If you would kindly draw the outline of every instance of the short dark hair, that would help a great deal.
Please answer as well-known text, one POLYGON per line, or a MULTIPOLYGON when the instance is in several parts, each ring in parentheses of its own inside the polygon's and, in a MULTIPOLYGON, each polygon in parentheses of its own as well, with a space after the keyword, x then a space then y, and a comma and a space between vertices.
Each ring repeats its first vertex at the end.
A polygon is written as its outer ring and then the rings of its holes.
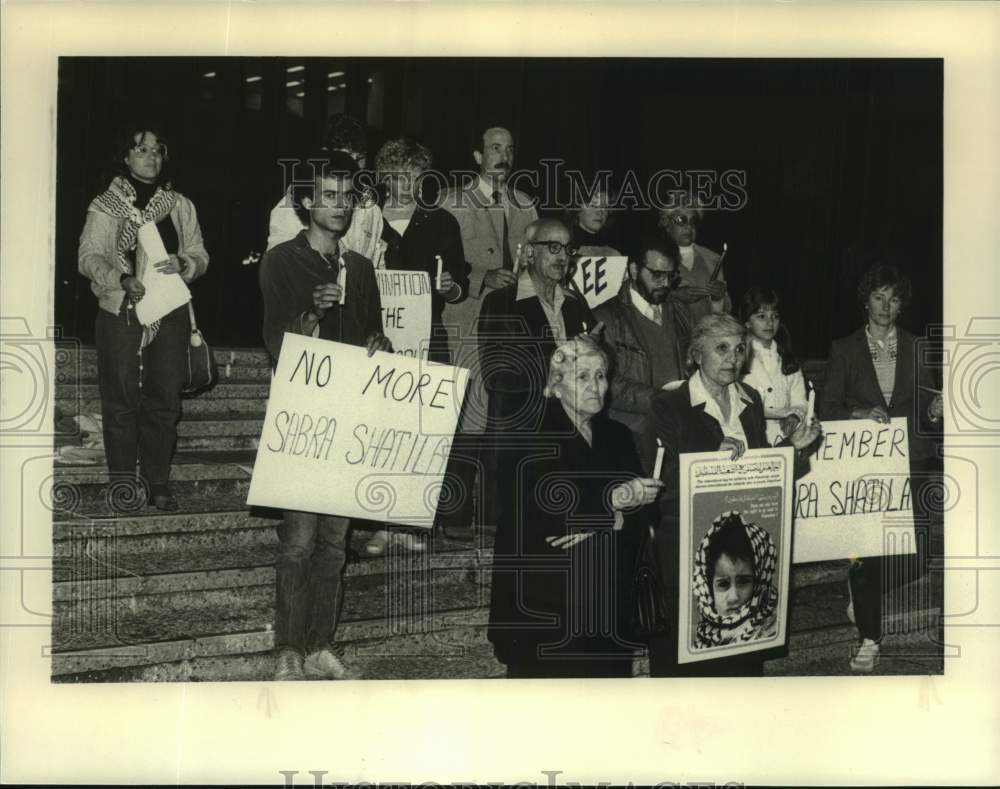
POLYGON ((716 564, 721 555, 725 554, 732 559, 744 559, 750 564, 756 582, 757 570, 755 564, 753 546, 746 529, 739 515, 730 514, 724 518, 723 522, 710 538, 706 551, 706 564, 705 571, 708 584, 710 590, 713 584, 716 564))
MULTIPOLYGON (((121 175, 127 175, 129 171, 125 161, 129 152, 136 144, 135 138, 148 132, 155 135, 160 145, 167 146, 169 151, 168 135, 164 133, 162 125, 149 119, 141 119, 127 122, 118 129, 114 139, 111 166, 112 172, 121 175)), ((169 182, 169 157, 164 155, 158 182, 162 184, 169 182)))
POLYGON ((857 289, 858 302, 863 312, 867 309, 868 300, 872 293, 883 288, 888 287, 892 289, 894 295, 900 299, 901 309, 905 309, 909 304, 912 296, 912 288, 910 278, 893 265, 884 263, 876 263, 867 270, 862 276, 857 289))
POLYGON ((360 154, 367 155, 367 136, 365 128, 359 121, 350 115, 339 114, 332 117, 329 123, 325 141, 325 145, 329 151, 348 150, 360 154))
POLYGON ((349 180, 353 186, 358 167, 353 157, 342 151, 323 151, 310 156, 303 162, 297 162, 295 166, 296 176, 292 191, 293 208, 301 221, 305 224, 309 224, 309 210, 303 206, 302 201, 306 197, 315 202, 316 184, 321 178, 341 178, 349 180))
POLYGON ((658 252, 674 262, 675 266, 679 268, 681 262, 680 251, 675 241, 664 231, 660 229, 647 227, 640 234, 638 242, 634 246, 632 259, 640 269, 646 267, 646 254, 650 251, 658 252))

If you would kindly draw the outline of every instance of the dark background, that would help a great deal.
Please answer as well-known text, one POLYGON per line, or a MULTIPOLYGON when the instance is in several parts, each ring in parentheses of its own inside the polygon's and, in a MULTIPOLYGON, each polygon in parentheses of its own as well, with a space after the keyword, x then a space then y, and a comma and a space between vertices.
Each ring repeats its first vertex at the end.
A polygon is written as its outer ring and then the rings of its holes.
MULTIPOLYGON (((485 124, 504 124, 515 134, 517 168, 536 169, 541 158, 562 158, 568 168, 634 170, 643 184, 656 170, 746 170, 748 203, 741 211, 709 214, 698 240, 718 250, 728 242, 726 273, 735 303, 752 284, 772 286, 783 296, 782 315, 802 356, 824 357, 831 339, 846 334, 862 322, 854 295, 858 277, 875 255, 888 252, 914 278, 914 302, 900 321, 921 335, 926 324, 942 321, 942 146, 943 64, 941 60, 538 59, 268 58, 60 58, 57 130, 56 319, 66 336, 92 342, 96 301, 76 267, 76 249, 88 202, 108 185, 114 130, 129 117, 149 117, 166 127, 174 186, 194 201, 211 259, 208 273, 192 286, 200 325, 215 346, 260 346, 261 311, 256 264, 243 262, 252 251, 264 251, 269 211, 284 190, 279 158, 300 156, 322 140, 328 115, 346 111, 368 122, 372 136, 369 166, 381 140, 411 133, 432 149, 438 170, 473 169, 472 142, 485 124)), ((615 225, 616 247, 625 248, 643 216, 629 211, 615 225)))

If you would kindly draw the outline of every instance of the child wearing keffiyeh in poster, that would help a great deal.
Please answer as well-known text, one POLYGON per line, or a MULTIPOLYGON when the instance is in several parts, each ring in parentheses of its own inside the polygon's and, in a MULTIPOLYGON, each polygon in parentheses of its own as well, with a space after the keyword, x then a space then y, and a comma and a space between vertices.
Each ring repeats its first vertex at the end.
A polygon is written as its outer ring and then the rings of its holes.
POLYGON ((701 617, 694 638, 694 648, 701 649, 768 638, 777 632, 778 592, 772 583, 777 555, 773 540, 767 531, 753 523, 746 523, 739 512, 727 512, 717 517, 700 544, 695 558, 693 588, 701 617))

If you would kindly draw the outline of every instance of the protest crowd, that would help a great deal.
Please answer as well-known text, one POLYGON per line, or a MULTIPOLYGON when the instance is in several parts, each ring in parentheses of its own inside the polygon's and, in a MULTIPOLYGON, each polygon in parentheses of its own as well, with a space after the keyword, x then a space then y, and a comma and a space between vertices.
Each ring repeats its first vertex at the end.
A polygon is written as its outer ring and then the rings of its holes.
MULTIPOLYGON (((905 417, 911 471, 932 473, 939 464, 933 434, 943 423, 943 399, 914 345, 918 339, 897 323, 912 296, 910 279, 890 262, 875 260, 856 286, 862 320, 850 336, 832 339, 825 381, 814 391, 781 317, 781 301, 793 297, 760 280, 742 294, 729 292, 725 253, 699 245, 699 230, 708 212, 696 193, 676 191, 615 249, 608 230, 628 209, 618 206, 612 180, 600 182, 559 211, 544 211, 513 183, 516 140, 503 126, 485 127, 469 149, 479 175, 470 182, 436 190, 425 188, 434 153, 413 139, 395 139, 370 152, 362 124, 339 115, 272 209, 259 280, 264 307, 263 342, 276 367, 289 333, 359 347, 370 357, 395 350, 383 318, 379 272, 425 273, 430 318, 422 361, 469 371, 432 529, 385 523, 364 547, 368 555, 427 550, 437 535, 492 550, 489 638, 509 677, 631 677, 634 655, 646 648, 652 676, 761 676, 772 649, 741 650, 694 662, 678 661, 681 570, 682 455, 722 451, 733 463, 755 449, 788 448, 795 479, 807 474, 828 420, 865 420, 874 427, 905 417), (621 260, 621 279, 596 303, 585 279, 607 275, 597 261, 621 260)), ((138 461, 152 506, 169 513, 179 508, 168 479, 180 410, 180 369, 192 323, 185 305, 149 323, 139 321, 147 263, 190 284, 209 267, 194 205, 169 185, 169 145, 160 130, 139 125, 126 129, 120 144, 121 173, 91 202, 79 247, 79 267, 100 303, 96 337, 103 426, 111 484, 130 485, 138 461), (151 225, 164 250, 145 243, 151 225)), ((345 515, 285 508, 279 528, 274 623, 276 680, 353 678, 359 676, 336 643, 351 519, 345 515)), ((772 535, 730 506, 703 522, 687 584, 701 614, 694 639, 705 650, 774 638, 782 608, 773 578, 782 571, 772 535)), ((916 554, 856 556, 849 565, 850 618, 858 628, 851 670, 870 673, 877 665, 884 632, 883 591, 923 574, 928 558, 919 537, 916 554)), ((413 396, 432 403, 438 384, 413 396)), ((317 449, 329 454, 333 429, 317 449)), ((921 498, 913 494, 914 524, 921 498)))

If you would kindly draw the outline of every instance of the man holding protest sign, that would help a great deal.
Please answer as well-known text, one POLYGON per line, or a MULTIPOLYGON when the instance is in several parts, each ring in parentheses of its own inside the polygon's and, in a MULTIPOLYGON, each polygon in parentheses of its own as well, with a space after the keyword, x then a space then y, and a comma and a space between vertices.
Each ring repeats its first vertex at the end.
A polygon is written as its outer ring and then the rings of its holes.
MULTIPOLYGON (((353 219, 355 160, 345 153, 336 152, 316 157, 313 183, 298 182, 292 192, 297 214, 308 226, 294 238, 267 252, 259 270, 264 306, 264 341, 276 364, 286 331, 366 347, 369 355, 392 348, 382 331, 381 303, 371 262, 346 248, 343 238, 353 219)), ((339 611, 349 518, 331 515, 285 510, 283 522, 278 528, 279 550, 276 572, 275 644, 277 652, 276 680, 298 680, 306 678, 350 679, 351 674, 335 653, 332 645, 339 611)))
POLYGON ((618 296, 596 308, 595 318, 604 324, 604 339, 613 356, 614 363, 610 383, 611 398, 609 415, 629 427, 638 438, 654 393, 667 383, 685 378, 684 360, 691 331, 691 321, 687 307, 672 297, 680 282, 679 272, 680 256, 677 246, 669 237, 659 233, 647 232, 642 235, 634 257, 628 264, 628 276, 622 284, 618 296))

